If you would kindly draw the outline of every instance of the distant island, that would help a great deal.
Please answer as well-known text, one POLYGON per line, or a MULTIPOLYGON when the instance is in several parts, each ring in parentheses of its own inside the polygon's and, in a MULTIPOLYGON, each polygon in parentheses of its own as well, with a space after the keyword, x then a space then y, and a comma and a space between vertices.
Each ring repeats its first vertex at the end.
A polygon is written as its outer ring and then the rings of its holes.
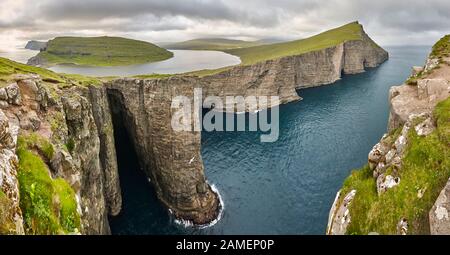
POLYGON ((28 61, 28 65, 43 66, 49 66, 61 64, 70 64, 90 66, 121 66, 161 61, 173 57, 173 53, 167 50, 148 42, 141 41, 118 37, 113 37, 103 36, 101 37, 58 37, 48 42, 45 48, 39 54, 28 61))

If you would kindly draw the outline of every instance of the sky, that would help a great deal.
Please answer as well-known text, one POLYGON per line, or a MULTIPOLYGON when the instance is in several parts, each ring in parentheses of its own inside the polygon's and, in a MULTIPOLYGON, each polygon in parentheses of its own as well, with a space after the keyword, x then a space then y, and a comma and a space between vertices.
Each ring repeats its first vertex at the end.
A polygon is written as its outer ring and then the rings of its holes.
POLYGON ((233 39, 257 40, 266 38, 287 40, 304 38, 335 27, 357 20, 362 24, 369 35, 382 46, 395 45, 431 45, 444 35, 450 33, 450 0, 444 0, 375 0, 216 0, 0 0, 0 50, 15 47, 23 47, 27 40, 48 40, 58 36, 99 36, 103 35, 120 36, 152 42, 170 42, 207 37, 223 37, 233 39))

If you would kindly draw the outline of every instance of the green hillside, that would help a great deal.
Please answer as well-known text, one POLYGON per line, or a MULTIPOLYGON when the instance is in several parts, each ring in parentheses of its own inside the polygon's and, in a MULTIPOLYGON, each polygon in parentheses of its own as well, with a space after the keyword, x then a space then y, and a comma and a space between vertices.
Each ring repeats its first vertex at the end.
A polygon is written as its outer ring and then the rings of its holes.
POLYGON ((113 66, 139 64, 141 63, 161 61, 172 57, 174 54, 153 44, 147 42, 117 37, 105 37, 58 37, 49 41, 46 51, 42 51, 37 56, 44 65, 67 64, 72 64, 94 66, 113 66))
POLYGON ((102 84, 102 82, 116 77, 104 77, 100 78, 83 76, 74 74, 62 74, 56 73, 50 70, 38 67, 27 65, 20 63, 4 58, 0 57, 0 88, 5 86, 9 84, 13 81, 14 76, 18 74, 36 74, 40 76, 44 82, 44 83, 49 84, 49 88, 52 88, 54 85, 58 87, 63 87, 75 85, 85 86, 92 85, 98 85, 102 84))
POLYGON ((11 76, 15 74, 37 74, 41 76, 44 80, 48 80, 54 82, 63 82, 64 80, 60 75, 49 70, 42 68, 27 65, 23 64, 4 58, 0 57, 0 88, 8 82, 11 76))
POLYGON ((166 45, 165 48, 169 49, 196 50, 215 50, 222 51, 232 49, 243 48, 247 47, 258 46, 264 44, 263 42, 255 41, 234 40, 221 38, 202 38, 200 39, 195 39, 166 45))
POLYGON ((360 40, 362 33, 362 27, 357 21, 349 24, 336 28, 308 38, 304 39, 287 42, 264 45, 246 48, 226 50, 224 51, 228 53, 240 57, 243 65, 248 65, 263 61, 287 56, 296 55, 325 48, 334 46, 346 41, 353 40, 360 40))

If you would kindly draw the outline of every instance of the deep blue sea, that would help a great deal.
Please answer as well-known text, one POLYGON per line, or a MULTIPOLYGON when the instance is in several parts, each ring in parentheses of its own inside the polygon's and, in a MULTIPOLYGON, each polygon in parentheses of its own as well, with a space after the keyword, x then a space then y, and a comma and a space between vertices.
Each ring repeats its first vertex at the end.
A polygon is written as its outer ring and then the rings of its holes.
POLYGON ((152 188, 143 174, 139 170, 136 158, 126 137, 119 135, 117 140, 120 177, 123 196, 123 209, 120 215, 110 219, 112 234, 324 234, 326 227, 329 210, 336 193, 351 170, 363 166, 367 161, 367 153, 386 131, 389 107, 388 100, 388 91, 391 86, 400 84, 409 76, 412 65, 423 65, 430 48, 426 47, 386 47, 390 54, 390 60, 378 67, 361 74, 344 76, 340 81, 330 85, 297 91, 304 100, 280 106, 280 137, 276 143, 261 143, 259 132, 202 132, 202 153, 207 179, 218 188, 225 204, 223 217, 216 225, 202 230, 183 227, 175 223, 158 201, 152 188))

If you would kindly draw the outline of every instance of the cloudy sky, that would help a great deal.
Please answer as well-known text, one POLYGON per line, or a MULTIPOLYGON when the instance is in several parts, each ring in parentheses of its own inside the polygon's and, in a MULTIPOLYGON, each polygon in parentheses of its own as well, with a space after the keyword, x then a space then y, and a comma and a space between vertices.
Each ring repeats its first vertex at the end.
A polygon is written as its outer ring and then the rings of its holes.
POLYGON ((267 0, 88 0, 0 0, 0 48, 21 46, 29 39, 47 40, 57 36, 68 35, 93 36, 104 35, 122 36, 154 42, 178 41, 201 37, 224 37, 238 39, 260 39, 264 38, 293 39, 306 37, 327 29, 357 20, 364 25, 366 31, 381 45, 396 45, 407 44, 430 45, 444 34, 450 33, 450 2, 446 0, 410 1, 402 0, 267 0))

